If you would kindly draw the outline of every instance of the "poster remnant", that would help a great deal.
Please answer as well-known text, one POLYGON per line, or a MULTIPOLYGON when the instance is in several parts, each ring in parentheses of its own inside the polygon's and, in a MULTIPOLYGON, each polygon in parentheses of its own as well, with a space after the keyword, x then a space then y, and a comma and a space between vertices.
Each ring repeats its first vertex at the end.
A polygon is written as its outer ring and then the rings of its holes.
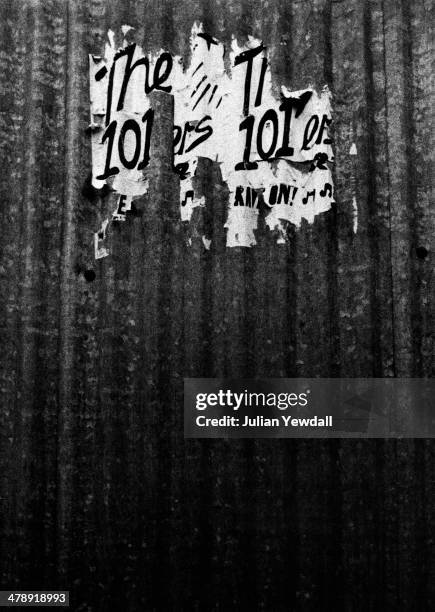
MULTIPOLYGON (((278 244, 286 241, 286 224, 300 225, 303 218, 312 223, 316 215, 329 209, 334 197, 331 166, 334 159, 329 131, 332 118, 330 93, 326 87, 320 94, 310 88, 292 92, 282 85, 279 98, 274 93, 267 49, 260 40, 250 37, 242 47, 233 37, 228 63, 223 44, 203 31, 202 25, 194 24, 191 36, 191 54, 189 66, 185 69, 182 59, 165 51, 147 55, 140 46, 124 39, 121 47, 116 49, 114 32, 109 31, 104 56, 90 55, 90 130, 92 145, 92 185, 99 190, 107 183, 119 197, 111 220, 122 222, 133 201, 148 191, 147 169, 149 164, 155 114, 150 101, 150 92, 161 91, 174 97, 173 167, 180 179, 180 212, 182 221, 189 222, 194 208, 206 206, 206 196, 195 192, 195 179, 199 158, 207 158, 218 163, 229 192, 228 212, 225 224, 228 247, 250 247, 255 245, 260 206, 266 210, 266 225, 277 233, 278 244)), ((132 30, 129 26, 122 26, 124 36, 132 30)), ((213 248, 207 237, 204 248, 213 248)))

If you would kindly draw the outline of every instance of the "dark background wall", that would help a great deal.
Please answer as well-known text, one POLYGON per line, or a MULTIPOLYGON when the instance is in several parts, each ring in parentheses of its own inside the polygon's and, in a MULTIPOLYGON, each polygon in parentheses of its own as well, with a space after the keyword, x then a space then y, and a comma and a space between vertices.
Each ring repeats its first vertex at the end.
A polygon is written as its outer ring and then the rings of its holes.
POLYGON ((1 247, 0 576, 2 588, 69 588, 74 610, 434 610, 435 446, 432 441, 334 440, 184 440, 182 433, 182 377, 432 376, 434 210, 430 207, 433 140, 433 6, 430 0, 270 0, 259 1, 56 0, 0 0, 1 247), (192 248, 186 247, 186 231, 179 222, 177 180, 171 169, 171 100, 166 96, 154 98, 160 131, 153 147, 151 189, 121 228, 113 228, 111 257, 94 262, 91 242, 107 201, 83 186, 90 171, 88 52, 101 52, 107 30, 130 24, 147 50, 165 48, 188 57, 189 31, 195 19, 203 21, 207 31, 225 41, 252 33, 271 46, 274 80, 294 89, 328 84, 333 91, 336 207, 290 234, 289 244, 281 246, 261 227, 255 249, 225 249, 224 229, 226 193, 217 168, 210 161, 201 163, 208 210, 191 224, 192 248), (207 253, 196 233, 205 223, 213 235, 213 248, 207 253), (353 234, 352 195, 359 206, 358 232, 353 234), (359 155, 348 155, 354 141, 359 155))

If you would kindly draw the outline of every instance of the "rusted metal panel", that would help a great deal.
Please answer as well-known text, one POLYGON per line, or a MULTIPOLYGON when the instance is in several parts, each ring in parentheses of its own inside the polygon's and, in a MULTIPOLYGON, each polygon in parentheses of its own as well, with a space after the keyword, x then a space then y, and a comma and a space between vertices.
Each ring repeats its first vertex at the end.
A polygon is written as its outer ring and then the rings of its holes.
POLYGON ((2 351, 0 434, 0 566, 3 588, 70 588, 75 609, 206 610, 432 609, 434 560, 430 537, 434 527, 433 443, 429 441, 182 440, 182 377, 387 376, 433 376, 433 174, 431 170, 433 80, 433 6, 426 0, 308 0, 220 1, 4 0, 0 3, 1 45, 2 198, 1 273, 2 351), (194 235, 189 249, 178 213, 178 186, 168 154, 172 139, 170 98, 153 94, 160 133, 153 144, 150 191, 115 235, 110 259, 93 260, 92 237, 107 201, 86 186, 90 167, 90 143, 86 132, 89 103, 87 54, 101 52, 107 30, 130 24, 145 48, 189 55, 189 33, 195 19, 222 41, 251 34, 271 45, 273 79, 293 89, 328 84, 333 94, 336 206, 291 233, 289 244, 277 246, 265 229, 260 231, 256 248, 225 248, 226 188, 217 165, 202 159, 200 172, 212 215, 198 214, 195 224, 211 224, 214 248, 207 252, 194 235), (353 232, 353 196, 358 205, 358 231, 353 232), (356 142, 357 157, 348 153, 356 142))

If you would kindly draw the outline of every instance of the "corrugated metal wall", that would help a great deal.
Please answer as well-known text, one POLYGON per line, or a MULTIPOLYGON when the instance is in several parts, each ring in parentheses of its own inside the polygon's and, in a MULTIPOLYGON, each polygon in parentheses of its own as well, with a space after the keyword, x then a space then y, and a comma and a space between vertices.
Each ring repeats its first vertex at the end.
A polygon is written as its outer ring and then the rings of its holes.
POLYGON ((0 562, 2 588, 63 588, 72 590, 73 610, 434 610, 434 444, 430 441, 182 440, 182 384, 184 376, 278 377, 287 376, 431 376, 433 372, 433 211, 431 207, 433 132, 433 4, 428 0, 268 0, 260 1, 162 0, 1 0, 1 271, 0 562), (91 243, 105 201, 84 186, 91 167, 89 138, 88 52, 100 52, 108 29, 132 24, 145 48, 165 48, 186 56, 192 21, 201 19, 210 33, 228 42, 233 32, 241 37, 252 33, 271 45, 273 77, 293 89, 328 84, 333 91, 336 207, 294 233, 287 246, 278 246, 265 230, 260 232, 256 249, 224 248, 225 189, 215 165, 204 161, 203 172, 211 215, 196 222, 212 224, 214 249, 207 253, 198 238, 189 249, 178 217, 178 187, 168 154, 172 138, 170 97, 154 97, 160 133, 153 146, 151 191, 114 236, 112 256, 95 263, 91 243), (358 203, 358 232, 353 234, 352 195, 358 203), (348 155, 354 141, 359 155, 348 155))

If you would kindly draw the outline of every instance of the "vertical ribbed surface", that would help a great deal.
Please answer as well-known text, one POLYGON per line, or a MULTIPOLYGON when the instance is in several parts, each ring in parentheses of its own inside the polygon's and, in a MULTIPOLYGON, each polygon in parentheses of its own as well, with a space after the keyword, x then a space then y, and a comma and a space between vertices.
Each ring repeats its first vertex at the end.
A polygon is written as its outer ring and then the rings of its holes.
POLYGON ((433 4, 427 0, 270 0, 266 1, 154 0, 0 0, 1 248, 0 577, 2 588, 69 588, 73 609, 86 610, 422 610, 435 608, 434 479, 435 444, 431 441, 182 440, 182 377, 433 376, 433 279, 434 221, 433 198, 433 4), (178 213, 178 182, 171 169, 171 97, 153 94, 156 112, 149 194, 137 203, 136 212, 115 230, 111 257, 94 262, 92 239, 108 204, 103 196, 90 200, 81 191, 91 168, 90 142, 85 133, 89 115, 87 54, 101 52, 107 29, 132 24, 145 48, 164 49, 186 56, 191 25, 196 20, 229 45, 231 36, 252 34, 275 46, 271 56, 274 81, 295 90, 327 83, 333 92, 336 206, 294 232, 288 245, 278 246, 263 227, 255 249, 225 248, 226 188, 217 165, 201 159, 198 172, 207 203, 206 211, 196 209, 190 249, 178 213), (206 252, 193 231, 206 223, 213 231, 213 248, 206 252), (352 197, 358 204, 358 232, 353 232, 352 197), (87 283, 82 271, 95 269, 96 279, 87 283), (348 155, 354 141, 359 155, 348 155))

